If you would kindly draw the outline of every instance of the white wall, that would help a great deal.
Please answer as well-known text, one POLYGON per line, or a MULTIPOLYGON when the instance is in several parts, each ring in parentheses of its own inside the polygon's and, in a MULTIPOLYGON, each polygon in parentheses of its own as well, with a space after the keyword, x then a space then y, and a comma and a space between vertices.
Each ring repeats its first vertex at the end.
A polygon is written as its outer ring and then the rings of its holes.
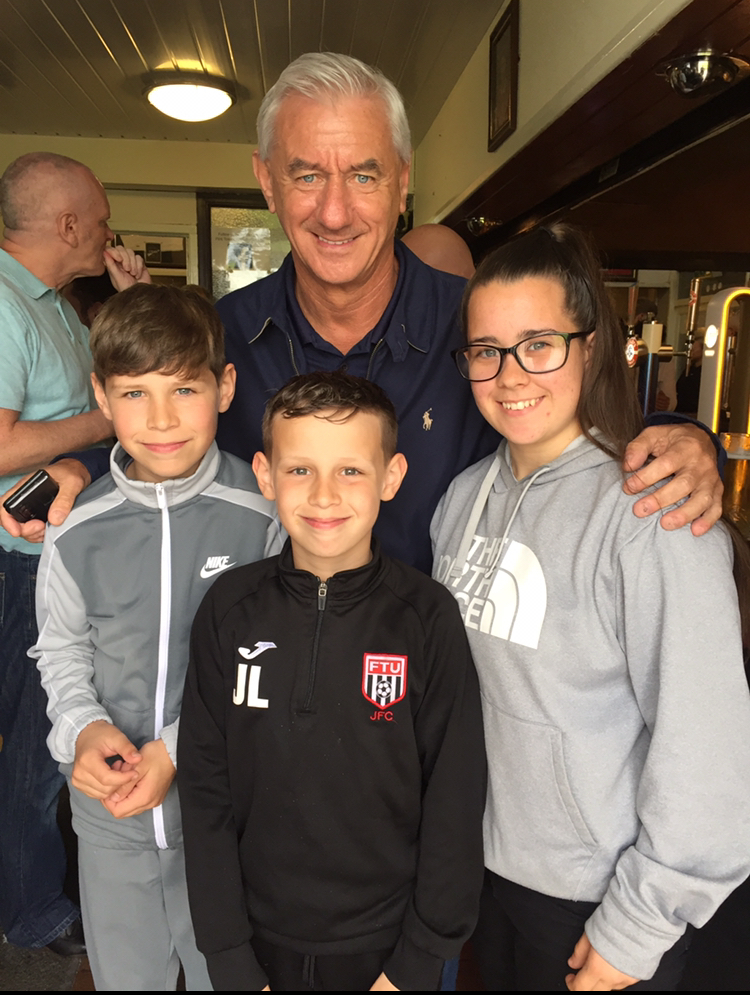
MULTIPOLYGON (((490 28, 415 154, 415 224, 438 221, 479 185, 690 2, 685 0, 521 0, 519 22, 519 72, 517 129, 495 153, 487 153, 489 46, 490 28)), ((506 5, 498 4, 498 15, 506 5)))
POLYGON ((0 134, 0 173, 18 156, 30 151, 49 151, 69 156, 87 164, 106 186, 140 186, 248 188, 259 189, 252 170, 252 156, 255 146, 225 143, 187 142, 0 134))

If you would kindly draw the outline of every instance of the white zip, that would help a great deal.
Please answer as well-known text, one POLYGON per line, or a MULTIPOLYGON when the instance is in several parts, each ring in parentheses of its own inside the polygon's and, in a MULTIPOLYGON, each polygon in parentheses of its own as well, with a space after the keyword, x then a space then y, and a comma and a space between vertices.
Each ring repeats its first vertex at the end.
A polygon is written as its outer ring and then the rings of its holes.
MULTIPOLYGON (((160 600, 160 612, 157 681, 155 700, 154 739, 157 739, 164 725, 164 712, 167 676, 170 632, 172 587, 171 582, 171 537, 169 513, 165 491, 162 483, 156 483, 156 493, 162 521, 160 600)), ((161 849, 167 849, 167 844, 164 823, 163 808, 161 804, 152 810, 156 845, 161 849)))

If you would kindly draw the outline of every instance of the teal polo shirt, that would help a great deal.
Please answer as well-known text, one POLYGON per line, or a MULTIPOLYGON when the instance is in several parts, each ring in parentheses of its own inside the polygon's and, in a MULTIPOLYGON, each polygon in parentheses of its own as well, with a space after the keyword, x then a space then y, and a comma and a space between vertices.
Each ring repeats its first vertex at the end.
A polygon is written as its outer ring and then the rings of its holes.
MULTIPOLYGON (((0 248, 0 407, 19 412, 21 421, 56 421, 90 410, 96 405, 90 380, 92 362, 88 342, 88 330, 82 325, 70 304, 53 288, 47 286, 10 255, 0 248)), ((0 529, 0 547, 38 555, 43 547, 10 536, 0 529)), ((12 487, 24 474, 0 475, 0 495, 12 487)))

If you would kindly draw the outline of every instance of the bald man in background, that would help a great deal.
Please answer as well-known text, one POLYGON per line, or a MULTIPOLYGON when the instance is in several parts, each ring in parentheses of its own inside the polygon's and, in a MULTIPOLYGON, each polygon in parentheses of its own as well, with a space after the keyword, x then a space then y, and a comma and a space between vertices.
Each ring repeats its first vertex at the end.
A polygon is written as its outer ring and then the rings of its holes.
MULTIPOLYGON (((106 267, 118 291, 136 282, 151 281, 141 259, 123 248, 110 249, 109 205, 102 185, 84 164, 52 153, 30 153, 12 162, 0 179, 0 209, 5 227, 0 253, 0 494, 12 487, 23 474, 48 462, 59 452, 94 445, 112 436, 112 427, 97 408, 90 385, 91 361, 87 330, 59 291, 75 277, 100 275, 106 267)), ((64 779, 47 750, 46 698, 35 665, 25 654, 37 638, 34 591, 40 546, 3 533, 0 543, 0 883, 0 925, 9 942, 22 947, 48 946, 63 956, 84 950, 78 909, 62 891, 66 858, 56 821, 57 798, 64 779)))
POLYGON ((421 261, 437 270, 468 279, 473 275, 475 268, 471 253, 465 241, 456 232, 444 225, 428 223, 418 226, 405 233, 401 240, 421 261))

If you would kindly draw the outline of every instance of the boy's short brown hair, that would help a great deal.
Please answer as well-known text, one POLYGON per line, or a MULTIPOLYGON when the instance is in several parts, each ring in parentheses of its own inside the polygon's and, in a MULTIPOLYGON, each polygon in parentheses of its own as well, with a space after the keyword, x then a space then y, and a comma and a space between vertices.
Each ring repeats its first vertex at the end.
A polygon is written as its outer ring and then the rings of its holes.
POLYGON ((210 302, 196 292, 165 286, 136 284, 110 298, 103 306, 92 324, 90 339, 94 370, 97 379, 104 385, 107 377, 138 375, 157 371, 169 375, 183 373, 189 377, 206 365, 219 382, 225 368, 224 335, 222 323, 210 302))
POLYGON ((267 458, 271 458, 272 446, 272 421, 278 415, 285 418, 293 418, 333 411, 337 415, 329 420, 346 421, 358 412, 372 413, 380 418, 382 429, 382 445, 387 462, 396 454, 398 437, 398 423, 394 406, 384 391, 376 384, 363 378, 354 377, 340 371, 331 372, 320 371, 295 376, 269 400, 265 409, 262 426, 264 451, 267 458))

